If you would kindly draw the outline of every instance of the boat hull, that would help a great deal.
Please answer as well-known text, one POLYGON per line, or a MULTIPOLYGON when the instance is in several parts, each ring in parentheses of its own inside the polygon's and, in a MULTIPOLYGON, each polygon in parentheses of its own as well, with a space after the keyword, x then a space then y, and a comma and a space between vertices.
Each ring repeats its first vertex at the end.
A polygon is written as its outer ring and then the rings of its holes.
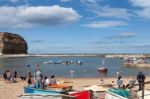
POLYGON ((101 72, 107 72, 109 70, 106 68, 98 68, 98 71, 101 72))
POLYGON ((33 94, 22 94, 24 95, 20 95, 19 94, 18 99, 78 99, 74 96, 64 95, 45 95, 37 94, 39 95, 33 94))
POLYGON ((110 89, 106 92, 105 97, 105 99, 130 99, 131 94, 130 93, 129 91, 122 89, 121 89, 114 88, 110 89))
POLYGON ((37 94, 53 94, 51 95, 57 94, 57 95, 61 93, 60 91, 48 90, 44 90, 30 87, 24 87, 24 93, 28 93, 37 94))

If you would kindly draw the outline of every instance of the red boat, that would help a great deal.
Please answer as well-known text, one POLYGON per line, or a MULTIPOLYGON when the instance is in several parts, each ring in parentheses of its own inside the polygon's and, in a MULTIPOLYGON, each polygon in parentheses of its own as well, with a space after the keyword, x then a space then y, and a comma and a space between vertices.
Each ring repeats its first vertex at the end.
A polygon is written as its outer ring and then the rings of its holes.
POLYGON ((108 71, 107 67, 101 66, 99 68, 98 66, 98 71, 103 72, 107 72, 108 71))
POLYGON ((108 70, 106 66, 105 67, 105 62, 106 61, 102 60, 102 66, 101 64, 98 68, 98 71, 103 72, 107 72, 108 70))

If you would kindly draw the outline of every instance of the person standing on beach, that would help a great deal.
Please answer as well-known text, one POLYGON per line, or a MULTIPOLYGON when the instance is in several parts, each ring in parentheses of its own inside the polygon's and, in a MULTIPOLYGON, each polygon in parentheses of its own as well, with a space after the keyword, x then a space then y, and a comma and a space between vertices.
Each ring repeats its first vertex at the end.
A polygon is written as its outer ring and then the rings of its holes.
POLYGON ((18 71, 14 70, 13 75, 13 76, 16 80, 17 76, 17 72, 18 71))
POLYGON ((11 70, 7 70, 7 74, 6 72, 8 82, 11 82, 12 75, 10 71, 11 70))
POLYGON ((36 85, 37 88, 42 88, 42 82, 43 76, 41 71, 40 70, 39 65, 35 73, 35 79, 37 83, 37 87, 36 85))
POLYGON ((3 74, 3 77, 6 83, 7 77, 7 72, 6 70, 3 74))
POLYGON ((142 90, 144 87, 145 75, 140 71, 138 75, 137 76, 137 80, 139 84, 139 90, 142 90))

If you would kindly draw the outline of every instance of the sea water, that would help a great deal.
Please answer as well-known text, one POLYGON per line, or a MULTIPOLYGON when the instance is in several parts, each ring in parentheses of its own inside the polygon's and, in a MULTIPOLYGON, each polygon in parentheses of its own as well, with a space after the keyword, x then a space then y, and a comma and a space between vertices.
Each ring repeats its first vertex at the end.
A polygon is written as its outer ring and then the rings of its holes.
MULTIPOLYGON (((144 74, 149 75, 150 75, 150 68, 139 68, 127 67, 123 67, 122 62, 123 64, 123 60, 119 58, 112 58, 94 57, 80 57, 76 56, 72 57, 62 57, 56 56, 58 57, 21 57, 13 58, 15 57, 7 58, 1 58, 0 61, 0 74, 2 75, 4 71, 9 69, 9 70, 13 72, 15 68, 16 71, 17 69, 18 75, 23 76, 27 75, 28 70, 32 71, 32 75, 34 73, 37 67, 37 64, 39 64, 39 66, 43 74, 43 75, 47 76, 56 75, 56 77, 111 77, 116 76, 116 72, 118 71, 122 74, 120 75, 128 76, 137 75, 139 71, 142 71, 144 74), (108 70, 108 72, 106 73, 102 73, 97 70, 98 66, 101 65, 102 60, 105 60, 105 65, 107 66, 108 70), (64 62, 67 61, 71 61, 74 63, 70 64, 53 64, 55 63, 48 64, 44 64, 42 63, 46 62, 48 61, 52 61, 56 63, 60 61, 64 62), (83 63, 82 65, 74 64, 78 61, 82 61, 83 63)), ((150 59, 146 59, 147 62, 150 62, 150 59)))

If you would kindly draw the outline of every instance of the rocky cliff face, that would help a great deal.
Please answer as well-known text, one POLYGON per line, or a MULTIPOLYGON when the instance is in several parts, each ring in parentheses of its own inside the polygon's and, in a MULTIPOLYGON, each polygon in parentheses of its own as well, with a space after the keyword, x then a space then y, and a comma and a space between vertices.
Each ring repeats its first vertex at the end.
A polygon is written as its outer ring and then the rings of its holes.
POLYGON ((28 47, 26 41, 23 39, 25 38, 23 38, 19 35, 6 32, 0 32, 0 54, 27 54, 28 47))

